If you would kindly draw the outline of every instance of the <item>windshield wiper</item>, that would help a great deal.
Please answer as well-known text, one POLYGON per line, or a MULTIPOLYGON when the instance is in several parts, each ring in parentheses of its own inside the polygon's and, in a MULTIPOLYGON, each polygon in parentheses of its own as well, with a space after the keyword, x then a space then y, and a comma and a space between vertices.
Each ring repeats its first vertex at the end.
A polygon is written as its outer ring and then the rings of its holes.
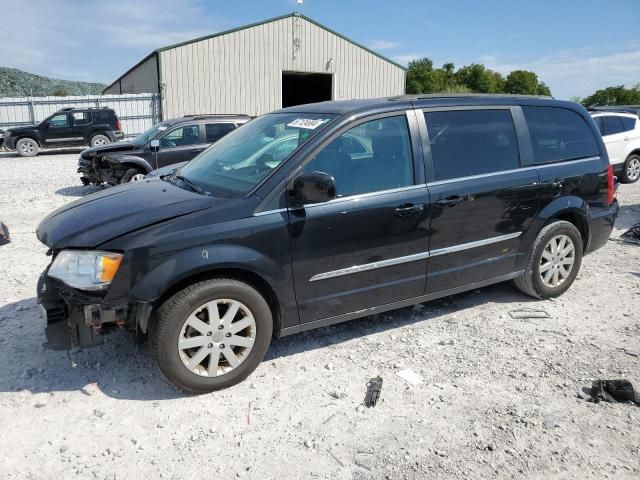
POLYGON ((204 190, 196 185, 191 181, 182 175, 176 175, 174 174, 171 178, 180 180, 189 186, 191 190, 197 193, 205 195, 206 193, 204 190))

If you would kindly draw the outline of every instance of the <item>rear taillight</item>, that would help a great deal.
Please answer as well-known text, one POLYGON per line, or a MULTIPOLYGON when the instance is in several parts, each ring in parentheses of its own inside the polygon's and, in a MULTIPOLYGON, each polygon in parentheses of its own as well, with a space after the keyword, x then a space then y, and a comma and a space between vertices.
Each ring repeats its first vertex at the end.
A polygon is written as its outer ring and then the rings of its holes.
POLYGON ((615 189, 614 172, 613 168, 610 164, 607 169, 608 203, 609 206, 612 205, 615 199, 615 189))
POLYGON ((115 130, 118 131, 122 131, 122 128, 121 123, 119 119, 116 119, 115 126, 115 130))

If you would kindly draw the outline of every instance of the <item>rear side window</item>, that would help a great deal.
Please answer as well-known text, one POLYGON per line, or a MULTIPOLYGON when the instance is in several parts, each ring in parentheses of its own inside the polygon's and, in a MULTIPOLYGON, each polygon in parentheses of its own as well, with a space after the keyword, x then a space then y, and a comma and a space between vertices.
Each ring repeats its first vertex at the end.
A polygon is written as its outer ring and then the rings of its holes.
POLYGON ((553 107, 539 107, 525 106, 522 107, 528 126, 531 137, 534 156, 534 163, 538 164, 577 159, 601 155, 595 135, 585 120, 577 113, 569 109, 553 107))
POLYGON ((205 124, 206 134, 206 139, 207 143, 213 143, 217 141, 224 136, 232 131, 237 127, 232 123, 215 123, 211 124, 205 124))
POLYGON ((623 124, 623 131, 628 131, 632 130, 636 128, 636 119, 627 117, 621 117, 621 120, 623 124))
POLYGON ((84 125, 91 124, 93 120, 92 119, 90 113, 91 112, 78 111, 80 112, 77 112, 73 113, 74 120, 74 124, 79 126, 80 125, 84 125))
POLYGON ((112 116, 111 112, 104 110, 100 111, 94 111, 93 114, 95 123, 104 124, 110 124, 112 116))
POLYGON ((621 118, 616 116, 603 116, 602 119, 604 127, 605 135, 611 135, 621 133, 624 131, 624 126, 621 118))
POLYGON ((516 134, 510 111, 505 109, 495 110, 485 109, 467 110, 425 112, 434 172, 434 180, 439 181, 519 168, 519 155, 516 134))

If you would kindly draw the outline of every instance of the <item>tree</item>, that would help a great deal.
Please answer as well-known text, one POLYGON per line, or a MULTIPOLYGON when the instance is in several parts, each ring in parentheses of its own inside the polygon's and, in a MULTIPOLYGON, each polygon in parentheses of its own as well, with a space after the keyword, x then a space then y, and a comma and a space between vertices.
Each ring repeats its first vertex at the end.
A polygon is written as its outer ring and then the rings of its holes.
POLYGON ((505 89, 507 93, 515 94, 536 95, 538 91, 538 80, 537 75, 533 72, 522 70, 514 70, 507 76, 505 84, 505 89))
POLYGON ((458 83, 467 86, 471 91, 479 93, 501 93, 504 82, 500 74, 484 67, 484 65, 478 64, 472 64, 461 68, 456 73, 456 78, 458 83))
POLYGON ((631 88, 626 88, 622 85, 609 87, 598 90, 590 96, 583 99, 582 104, 588 108, 602 106, 627 105, 635 105, 640 104, 640 83, 631 88))

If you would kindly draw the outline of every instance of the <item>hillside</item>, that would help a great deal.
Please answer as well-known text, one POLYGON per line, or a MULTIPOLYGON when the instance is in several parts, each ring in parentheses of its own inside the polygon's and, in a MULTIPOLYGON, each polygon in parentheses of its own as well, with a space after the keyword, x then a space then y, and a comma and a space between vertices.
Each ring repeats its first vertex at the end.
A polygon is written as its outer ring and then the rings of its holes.
POLYGON ((48 96, 94 95, 100 94, 106 85, 98 83, 93 83, 63 80, 54 79, 42 76, 28 73, 17 69, 0 67, 0 97, 48 96))

